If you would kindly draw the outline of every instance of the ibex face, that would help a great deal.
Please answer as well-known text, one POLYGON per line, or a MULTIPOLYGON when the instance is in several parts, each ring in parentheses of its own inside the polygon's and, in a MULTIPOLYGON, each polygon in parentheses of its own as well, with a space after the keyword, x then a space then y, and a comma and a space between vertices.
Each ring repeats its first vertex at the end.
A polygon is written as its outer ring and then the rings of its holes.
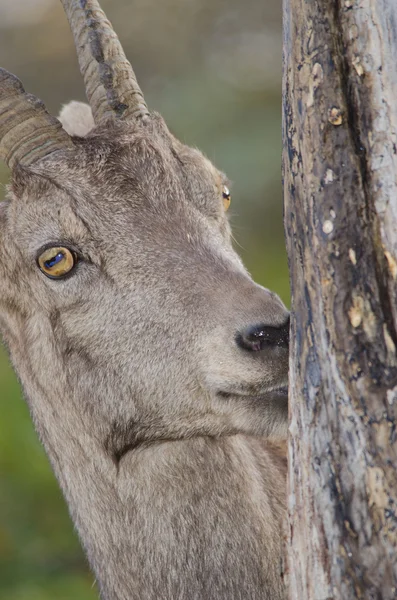
MULTIPOLYGON (((0 98, 1 153, 13 170, 8 202, 2 207, 0 229, 0 282, 1 328, 28 396, 40 390, 55 391, 75 404, 92 429, 88 432, 102 439, 106 451, 118 460, 130 447, 158 439, 177 439, 200 435, 216 436, 240 432, 278 437, 286 434, 287 411, 288 315, 279 298, 253 282, 232 248, 225 209, 226 179, 202 154, 177 142, 158 115, 149 113, 131 70, 100 9, 87 0, 84 11, 77 2, 64 3, 81 50, 80 61, 96 126, 84 137, 70 137, 33 97, 28 97, 14 77, 2 71, 0 98), (106 60, 95 62, 98 51, 106 60), (112 56, 112 63, 106 64, 107 55, 112 56)), ((71 108, 65 115, 65 129, 83 131, 79 126, 71 108)))

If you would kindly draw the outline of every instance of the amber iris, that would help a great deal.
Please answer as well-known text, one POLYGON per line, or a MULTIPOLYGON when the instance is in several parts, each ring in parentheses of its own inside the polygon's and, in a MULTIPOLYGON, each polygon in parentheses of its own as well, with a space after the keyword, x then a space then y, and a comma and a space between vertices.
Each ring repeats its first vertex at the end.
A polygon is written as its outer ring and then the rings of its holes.
POLYGON ((47 277, 56 279, 61 278, 70 273, 77 261, 75 253, 64 247, 52 247, 46 249, 38 258, 38 264, 40 269, 47 277))
POLYGON ((225 211, 227 211, 230 206, 231 202, 231 194, 229 188, 225 185, 223 185, 222 191, 223 203, 225 211))

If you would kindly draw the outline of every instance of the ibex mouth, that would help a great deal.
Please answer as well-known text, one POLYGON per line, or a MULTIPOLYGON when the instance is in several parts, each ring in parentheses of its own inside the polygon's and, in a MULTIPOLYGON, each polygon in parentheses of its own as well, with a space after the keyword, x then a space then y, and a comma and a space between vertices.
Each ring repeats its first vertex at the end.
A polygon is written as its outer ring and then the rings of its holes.
POLYGON ((248 390, 239 389, 238 391, 230 390, 229 391, 219 390, 217 393, 218 396, 222 398, 227 399, 235 397, 248 398, 257 398, 258 400, 262 399, 266 400, 271 399, 275 400, 279 399, 282 400, 288 398, 288 386, 282 386, 275 388, 264 391, 259 392, 248 390))
POLYGON ((272 395, 278 395, 281 397, 288 397, 288 390, 289 390, 288 386, 283 386, 281 387, 276 389, 271 392, 272 395))

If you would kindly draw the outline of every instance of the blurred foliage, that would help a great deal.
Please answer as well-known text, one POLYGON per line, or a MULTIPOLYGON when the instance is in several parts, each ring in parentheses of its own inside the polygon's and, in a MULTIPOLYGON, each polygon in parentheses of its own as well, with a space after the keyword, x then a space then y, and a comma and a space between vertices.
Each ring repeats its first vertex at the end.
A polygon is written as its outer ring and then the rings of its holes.
MULTIPOLYGON (((287 268, 282 227, 281 161, 281 8, 279 0, 189 0, 108 0, 102 2, 137 73, 149 105, 164 116, 171 130, 182 140, 201 149, 234 181, 231 213, 236 247, 256 280, 279 293, 287 304, 289 296, 287 268)), ((0 597, 9 600, 87 600, 97 597, 93 576, 88 569, 62 497, 32 426, 28 412, 4 349, 0 349, 0 597)), ((0 50, 2 66, 19 75, 27 90, 42 98, 50 111, 56 114, 61 103, 73 99, 84 99, 83 85, 79 74, 71 35, 59 1, 52 0, 0 0, 0 50)), ((6 183, 8 174, 4 165, 0 165, 0 183, 6 183)), ((0 200, 4 194, 4 185, 0 189, 0 200)))

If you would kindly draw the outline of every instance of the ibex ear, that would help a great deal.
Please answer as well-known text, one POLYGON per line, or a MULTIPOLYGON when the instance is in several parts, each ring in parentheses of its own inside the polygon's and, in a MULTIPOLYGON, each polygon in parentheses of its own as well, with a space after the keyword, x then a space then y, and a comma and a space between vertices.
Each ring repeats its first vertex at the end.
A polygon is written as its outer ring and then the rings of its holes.
POLYGON ((88 104, 76 101, 71 101, 71 102, 63 106, 58 117, 59 120, 68 134, 72 136, 85 137, 95 126, 91 108, 88 104))

